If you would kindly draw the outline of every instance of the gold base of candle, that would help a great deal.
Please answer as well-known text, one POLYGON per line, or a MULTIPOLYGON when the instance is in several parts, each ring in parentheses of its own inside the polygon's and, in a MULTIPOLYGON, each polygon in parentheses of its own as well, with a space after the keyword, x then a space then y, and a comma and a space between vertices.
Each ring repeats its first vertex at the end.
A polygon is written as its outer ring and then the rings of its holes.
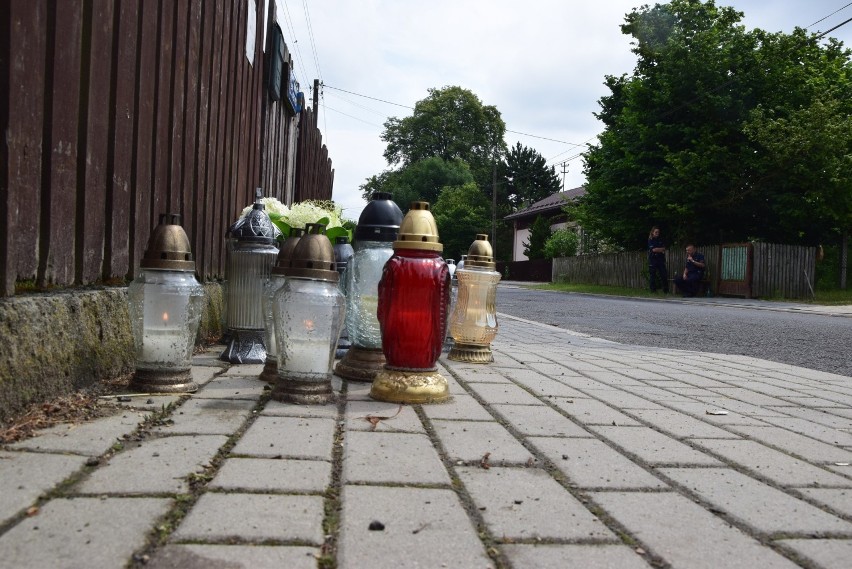
POLYGON ((377 349, 361 348, 356 346, 352 346, 336 366, 334 372, 338 376, 345 379, 354 381, 371 382, 383 368, 386 361, 383 353, 381 349, 377 349))
POLYGON ((392 369, 386 366, 376 376, 371 387, 370 396, 374 399, 387 402, 417 404, 445 402, 450 398, 447 380, 437 370, 429 371, 415 371, 392 369))
POLYGON ((259 379, 272 384, 276 383, 278 376, 278 371, 277 358, 272 358, 267 355, 263 371, 259 374, 259 379))
POLYGON ((493 354, 490 345, 479 345, 455 343, 447 357, 451 360, 469 363, 479 363, 484 364, 494 362, 493 354))
POLYGON ((180 370, 148 370, 138 369, 134 374, 129 385, 130 389, 138 392, 147 393, 192 393, 198 390, 198 384, 192 380, 190 369, 180 370))
POLYGON ((323 381, 313 380, 304 380, 288 377, 279 376, 271 396, 275 401, 305 405, 325 405, 337 402, 337 397, 333 390, 331 383, 331 374, 328 374, 328 379, 323 381))

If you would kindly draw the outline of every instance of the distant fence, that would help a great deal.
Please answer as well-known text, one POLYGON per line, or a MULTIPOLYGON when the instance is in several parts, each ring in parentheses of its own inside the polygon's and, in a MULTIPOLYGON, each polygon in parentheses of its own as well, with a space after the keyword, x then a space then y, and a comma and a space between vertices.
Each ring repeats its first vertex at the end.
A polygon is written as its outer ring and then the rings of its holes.
POLYGON ((525 261, 498 262, 496 269, 502 276, 506 280, 521 281, 544 282, 551 282, 553 270, 551 260, 529 260, 525 261))
MULTIPOLYGON (((753 243, 752 271, 748 296, 763 297, 806 298, 811 296, 815 272, 816 248, 762 243, 753 243)), ((644 251, 628 252, 558 258, 553 260, 552 281, 634 288, 646 288, 648 284, 648 268, 647 255, 644 251)), ((697 247, 705 255, 711 283, 711 289, 715 294, 721 278, 720 252, 722 245, 697 247)), ((686 256, 684 248, 676 247, 666 251, 666 260, 669 276, 673 277, 683 270, 686 256)))
MULTIPOLYGON (((333 172, 314 117, 307 113, 298 124, 295 113, 269 98, 266 69, 272 50, 263 48, 264 24, 271 27, 276 15, 275 0, 269 1, 269 13, 264 17, 264 2, 229 0, 91 1, 7 0, 0 3, 0 111, 0 126, 5 146, 0 155, 0 296, 11 296, 20 281, 32 281, 38 287, 124 281, 135 276, 148 238, 161 212, 180 213, 202 278, 224 276, 224 233, 243 207, 251 203, 256 186, 286 202, 307 197, 331 199, 333 172), (247 30, 255 32, 255 43, 247 49, 247 30)), ((285 48, 284 80, 289 85, 292 59, 285 48)))

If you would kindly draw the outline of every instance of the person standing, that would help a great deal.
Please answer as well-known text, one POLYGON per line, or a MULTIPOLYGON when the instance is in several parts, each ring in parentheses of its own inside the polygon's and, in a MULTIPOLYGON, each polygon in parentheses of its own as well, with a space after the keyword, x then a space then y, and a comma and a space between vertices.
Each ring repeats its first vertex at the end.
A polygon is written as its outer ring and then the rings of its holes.
POLYGON ((689 244, 686 248, 687 257, 683 273, 675 279, 675 285, 684 297, 692 297, 696 296, 703 278, 706 265, 704 254, 697 252, 693 245, 689 244))
POLYGON ((665 260, 665 245, 660 236, 660 230, 657 226, 653 226, 649 234, 648 241, 649 284, 651 293, 655 293, 658 287, 655 277, 659 280, 659 285, 664 294, 668 292, 668 277, 665 260))

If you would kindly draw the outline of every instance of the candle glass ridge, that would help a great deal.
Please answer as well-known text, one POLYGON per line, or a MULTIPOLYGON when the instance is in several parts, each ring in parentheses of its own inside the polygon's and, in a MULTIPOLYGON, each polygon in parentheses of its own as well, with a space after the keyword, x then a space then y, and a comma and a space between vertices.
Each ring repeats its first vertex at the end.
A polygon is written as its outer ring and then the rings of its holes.
POLYGON ((398 238, 393 244, 394 253, 385 265, 378 289, 379 294, 377 314, 381 328, 383 352, 387 362, 373 381, 370 394, 374 399, 402 403, 429 403, 445 401, 449 398, 448 382, 437 370, 436 363, 441 351, 446 331, 450 291, 450 274, 446 263, 440 255, 443 247, 439 240, 437 228, 427 202, 413 202, 400 227, 398 238))
POLYGON ((278 355, 278 378, 271 397, 279 401, 301 404, 327 404, 336 401, 331 382, 335 350, 342 325, 345 308, 344 297, 338 287, 339 276, 335 268, 333 247, 323 232, 325 227, 321 224, 306 224, 305 233, 294 248, 289 265, 283 272, 285 279, 283 286, 274 295, 273 313, 278 355))
POLYGON ((498 327, 496 316, 496 287, 501 275, 495 270, 492 248, 486 234, 478 234, 470 248, 464 266, 455 270, 458 281, 458 295, 450 320, 450 334, 455 342, 447 357, 452 360, 474 363, 489 363, 494 360, 490 345, 496 335, 498 327))
POLYGON ((227 319, 230 333, 230 337, 225 349, 220 356, 222 360, 238 364, 256 364, 265 362, 267 353, 265 342, 263 302, 264 287, 268 280, 279 251, 276 245, 280 232, 270 219, 262 202, 262 190, 257 188, 255 201, 251 210, 232 225, 227 232, 233 241, 233 248, 230 252, 226 269, 228 285, 226 293, 227 319))
POLYGON ((272 383, 276 383, 278 375, 278 362, 277 358, 278 348, 274 322, 274 296, 281 288, 285 281, 284 270, 289 267, 293 250, 303 234, 303 228, 291 228, 288 237, 281 246, 276 261, 276 265, 272 268, 270 276, 264 287, 263 302, 266 357, 264 368, 258 379, 272 383))
POLYGON ((389 192, 375 192, 361 215, 355 230, 354 253, 344 274, 344 287, 347 303, 346 324, 351 346, 335 368, 335 374, 348 380, 359 381, 372 381, 385 363, 380 325, 377 316, 378 288, 384 266, 393 254, 392 242, 396 240, 403 217, 401 210, 392 200, 389 192))
POLYGON ((128 288, 129 313, 136 354, 136 370, 130 384, 131 389, 143 392, 195 392, 199 387, 191 378, 191 360, 205 298, 204 290, 194 275, 195 267, 187 235, 179 223, 180 216, 176 214, 161 214, 158 226, 154 229, 140 265, 141 271, 128 288))

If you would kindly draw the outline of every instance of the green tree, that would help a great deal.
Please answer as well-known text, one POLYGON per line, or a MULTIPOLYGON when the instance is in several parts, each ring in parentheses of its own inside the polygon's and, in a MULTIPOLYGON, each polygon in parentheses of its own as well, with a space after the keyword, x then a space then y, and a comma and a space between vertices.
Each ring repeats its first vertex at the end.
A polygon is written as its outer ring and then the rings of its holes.
POLYGON ((429 95, 416 103, 412 115, 402 118, 393 117, 384 123, 384 131, 381 137, 386 144, 384 156, 390 166, 406 166, 433 156, 448 161, 459 159, 468 163, 478 183, 483 185, 490 180, 492 162, 505 152, 505 123, 496 107, 483 104, 479 98, 470 91, 457 86, 449 86, 442 89, 428 89, 429 95))
POLYGON ((523 145, 519 142, 507 152, 504 168, 506 191, 505 199, 514 211, 546 198, 561 189, 561 184, 553 166, 547 167, 546 160, 540 153, 533 149, 523 145))
POLYGON ((375 191, 385 191, 391 193, 398 205, 405 210, 411 201, 420 200, 434 204, 443 188, 449 186, 460 186, 474 181, 468 164, 461 159, 446 160, 436 157, 429 157, 394 170, 386 171, 377 176, 373 176, 360 188, 366 202, 375 191))
POLYGON ((563 228, 553 232, 544 245, 544 254, 545 258, 550 259, 561 257, 565 257, 576 256, 579 243, 579 238, 576 231, 571 228, 563 228))
MULTIPOLYGON (((601 110, 596 116, 606 125, 596 144, 585 154, 586 195, 573 212, 586 231, 605 242, 624 248, 641 248, 650 225, 668 226, 670 238, 710 242, 726 239, 764 238, 794 242, 804 239, 799 233, 790 234, 783 194, 792 188, 769 184, 779 164, 746 130, 756 108, 791 110, 810 106, 823 92, 837 93, 837 100, 851 100, 849 51, 833 40, 824 45, 799 28, 791 35, 751 30, 738 25, 744 14, 727 7, 717 7, 713 1, 673 0, 666 4, 640 7, 627 15, 621 30, 635 39, 633 51, 638 59, 633 75, 605 78, 611 93, 600 100, 601 110)), ((800 185, 820 194, 822 183, 817 177, 800 180, 800 185)), ((848 106, 834 110, 838 115, 849 114, 848 106)))
POLYGON ((491 213, 490 203, 474 182, 470 182, 461 186, 451 187, 445 187, 432 209, 438 228, 441 242, 444 246, 443 256, 447 258, 460 259, 462 254, 466 254, 477 233, 490 233, 491 213))
POLYGON ((524 253, 528 259, 533 260, 538 259, 542 259, 546 257, 545 248, 546 241, 551 237, 552 233, 549 221, 543 217, 538 215, 530 228, 529 240, 523 243, 524 247, 524 253))

